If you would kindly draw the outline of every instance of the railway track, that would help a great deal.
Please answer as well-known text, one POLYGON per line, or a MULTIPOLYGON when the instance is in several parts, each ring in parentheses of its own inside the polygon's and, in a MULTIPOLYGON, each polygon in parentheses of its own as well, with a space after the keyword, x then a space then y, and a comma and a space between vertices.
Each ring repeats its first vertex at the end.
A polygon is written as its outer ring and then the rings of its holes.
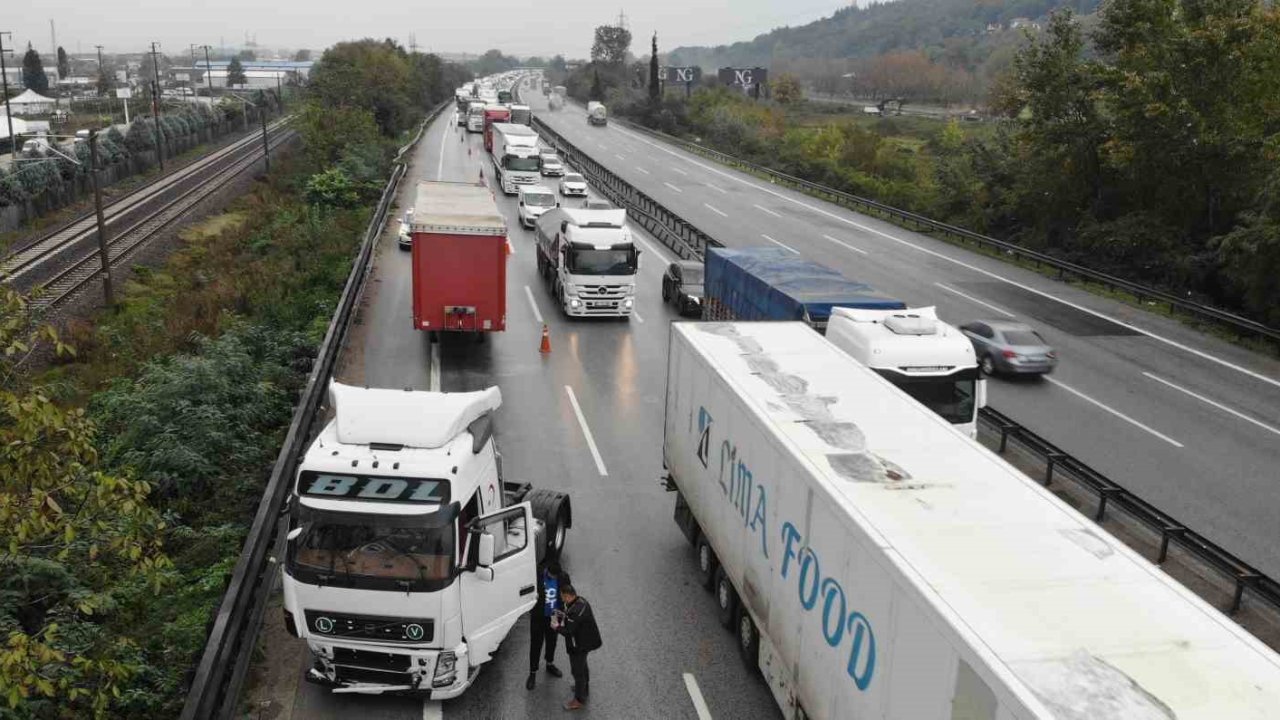
MULTIPOLYGON (((257 164, 262 159, 261 138, 257 137, 252 143, 222 157, 185 182, 148 195, 115 215, 118 223, 122 219, 129 224, 112 227, 108 248, 109 264, 113 268, 122 264, 144 247, 162 231, 184 216, 198 203, 223 187, 230 180, 257 164)), ((80 238, 62 240, 62 245, 41 249, 20 267, 49 266, 54 262, 59 268, 51 276, 32 285, 32 308, 38 312, 48 312, 61 306, 98 280, 103 270, 100 253, 95 243, 82 243, 80 238)), ((297 133, 278 122, 268 134, 269 147, 273 149, 291 140, 297 133)), ((96 238, 96 228, 89 228, 87 238, 96 238)))
MULTIPOLYGON (((118 235, 122 228, 129 227, 154 207, 205 183, 211 177, 247 157, 261 155, 261 136, 254 132, 120 198, 104 207, 104 220, 111 235, 118 235)), ((13 249, 0 261, 0 282, 11 283, 27 291, 37 284, 42 274, 46 274, 62 260, 64 254, 96 242, 97 230, 95 214, 90 211, 38 238, 13 249)), ((279 119, 268 127, 269 136, 280 133, 288 119, 279 119)))

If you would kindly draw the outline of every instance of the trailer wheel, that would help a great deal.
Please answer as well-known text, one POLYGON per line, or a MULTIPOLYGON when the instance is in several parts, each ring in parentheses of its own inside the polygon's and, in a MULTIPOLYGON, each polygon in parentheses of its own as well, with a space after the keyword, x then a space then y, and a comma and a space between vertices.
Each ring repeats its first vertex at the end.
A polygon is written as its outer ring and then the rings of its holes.
POLYGON ((545 489, 534 489, 527 494, 524 500, 530 503, 535 517, 546 525, 546 558, 557 559, 564 549, 568 529, 571 525, 571 507, 567 496, 561 493, 545 489))
POLYGON ((718 562, 714 552, 705 536, 700 535, 698 540, 697 547, 698 568, 702 587, 710 592, 714 587, 718 562))
POLYGON ((737 628, 738 644, 741 656, 748 669, 754 672, 759 672, 759 633, 750 615, 744 608, 740 608, 738 613, 737 628))
POLYGON ((715 592, 718 609, 718 616, 721 623, 728 630, 733 630, 738 609, 739 601, 737 593, 722 566, 716 570, 715 592))

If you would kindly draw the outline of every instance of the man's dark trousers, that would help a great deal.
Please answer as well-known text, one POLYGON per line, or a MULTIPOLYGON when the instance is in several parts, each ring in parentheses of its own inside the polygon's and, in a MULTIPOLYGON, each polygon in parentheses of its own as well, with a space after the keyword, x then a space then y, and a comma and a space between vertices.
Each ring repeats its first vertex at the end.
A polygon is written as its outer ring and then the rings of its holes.
POLYGON ((545 660, 548 665, 553 664, 558 638, 557 633, 550 628, 550 618, 544 614, 543 606, 540 604, 535 606, 530 614, 530 647, 529 654, 530 672, 536 672, 539 667, 539 654, 545 642, 545 660))
POLYGON ((580 652, 568 651, 571 673, 575 681, 574 696, 579 702, 585 703, 589 695, 589 672, 587 652, 580 652))

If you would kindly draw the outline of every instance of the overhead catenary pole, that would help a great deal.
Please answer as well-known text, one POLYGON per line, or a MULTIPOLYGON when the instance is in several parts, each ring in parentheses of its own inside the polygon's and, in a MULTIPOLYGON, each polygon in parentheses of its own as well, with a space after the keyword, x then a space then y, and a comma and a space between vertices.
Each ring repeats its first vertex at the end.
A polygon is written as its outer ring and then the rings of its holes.
POLYGON ((97 129, 91 129, 89 135, 90 165, 90 173, 94 197, 98 242, 102 272, 103 286, 105 305, 109 308, 113 306, 113 292, 108 245, 109 240, 107 227, 104 221, 102 198, 100 189, 97 147, 97 129))
POLYGON ((269 175, 271 168, 270 148, 268 143, 266 112, 265 100, 262 105, 258 108, 261 121, 262 139, 265 162, 265 170, 269 175))
POLYGON ((159 80, 157 42, 151 42, 151 51, 154 77, 152 97, 153 120, 155 128, 158 164, 161 172, 164 172, 164 142, 161 127, 160 104, 159 100, 160 84, 159 80))
POLYGON ((5 63, 5 53, 9 51, 4 48, 4 36, 12 36, 12 32, 0 32, 0 85, 2 85, 4 97, 6 118, 8 126, 8 135, 11 145, 11 157, 16 159, 17 151, 17 138, 14 134, 7 81, 7 67, 5 63))

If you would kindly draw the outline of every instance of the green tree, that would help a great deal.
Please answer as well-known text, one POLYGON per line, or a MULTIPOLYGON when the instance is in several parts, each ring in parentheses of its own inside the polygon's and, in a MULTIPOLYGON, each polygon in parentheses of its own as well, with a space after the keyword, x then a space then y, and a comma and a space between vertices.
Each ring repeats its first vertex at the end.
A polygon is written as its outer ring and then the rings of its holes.
POLYGON ((100 96, 105 97, 109 96, 113 86, 113 84, 106 71, 104 70, 99 72, 96 83, 96 89, 99 95, 100 96))
POLYGON ((621 67, 626 60, 632 38, 631 32, 622 26, 602 25, 595 28, 591 56, 593 62, 613 67, 621 67))
POLYGON ((598 68, 593 71, 593 78, 589 94, 589 99, 593 101, 603 101, 605 93, 598 68))
POLYGON ((245 85, 248 81, 239 57, 236 57, 231 59, 227 69, 226 83, 228 88, 245 85))
POLYGON ((63 47, 59 46, 57 49, 57 70, 60 79, 65 79, 71 77, 71 72, 70 61, 68 55, 63 47))
POLYGON ((22 82, 25 87, 37 93, 46 94, 49 88, 48 78, 44 71, 43 62, 38 53, 29 42, 28 49, 24 55, 22 65, 22 82))
POLYGON ((411 126, 425 111, 421 101, 414 97, 412 66, 404 49, 390 40, 380 41, 366 40, 338 43, 327 50, 314 66, 310 75, 308 94, 322 106, 332 108, 347 107, 370 110, 381 133, 388 137, 394 137, 411 126))
POLYGON ((655 102, 659 99, 661 92, 659 73, 659 67, 657 43, 657 36, 655 31, 652 38, 651 53, 649 64, 648 91, 650 99, 655 102))
POLYGON ((239 52, 234 59, 249 61, 256 61, 256 52, 251 49, 244 49, 239 52))
POLYGON ((790 73, 781 73, 770 82, 772 98, 781 105, 787 105, 803 100, 803 89, 798 79, 790 73))
POLYGON ((310 49, 300 49, 294 53, 293 60, 299 62, 310 61, 312 53, 310 49))
POLYGON ((140 667, 132 640, 106 631, 113 614, 132 593, 159 591, 162 578, 169 565, 159 546, 164 523, 148 502, 149 484, 98 469, 94 426, 81 409, 65 409, 54 402, 46 388, 28 384, 22 369, 38 347, 45 343, 62 355, 70 352, 53 331, 32 322, 26 299, 8 287, 0 287, 0 636, 0 696, 19 717, 110 717, 140 667))

